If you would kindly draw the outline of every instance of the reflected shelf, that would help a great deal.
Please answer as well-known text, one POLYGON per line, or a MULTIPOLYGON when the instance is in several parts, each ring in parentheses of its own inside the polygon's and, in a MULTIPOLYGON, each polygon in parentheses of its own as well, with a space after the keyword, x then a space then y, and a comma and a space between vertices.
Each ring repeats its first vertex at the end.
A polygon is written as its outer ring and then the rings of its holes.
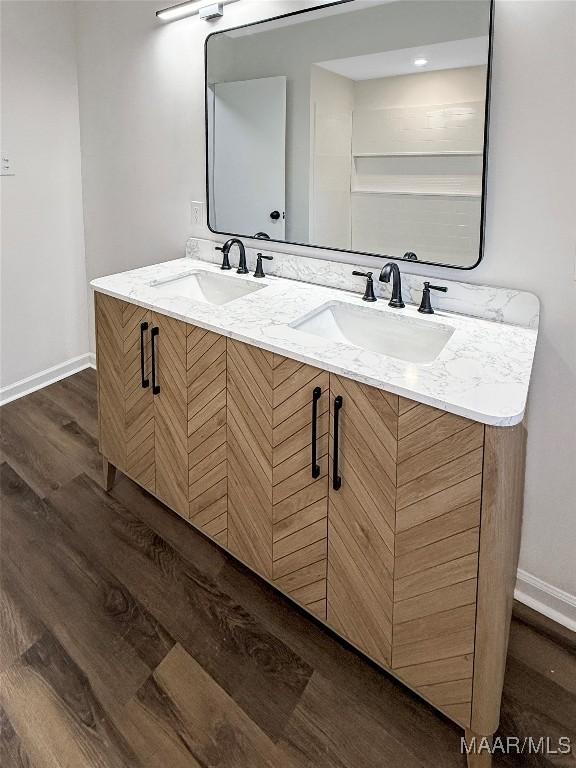
POLYGON ((481 198, 481 192, 453 192, 431 191, 384 190, 358 189, 352 189, 350 193, 355 194, 379 195, 384 196, 414 196, 437 197, 477 198, 481 198))
POLYGON ((483 151, 448 151, 446 152, 386 152, 368 153, 354 152, 353 157, 419 157, 435 157, 458 156, 483 156, 483 151))

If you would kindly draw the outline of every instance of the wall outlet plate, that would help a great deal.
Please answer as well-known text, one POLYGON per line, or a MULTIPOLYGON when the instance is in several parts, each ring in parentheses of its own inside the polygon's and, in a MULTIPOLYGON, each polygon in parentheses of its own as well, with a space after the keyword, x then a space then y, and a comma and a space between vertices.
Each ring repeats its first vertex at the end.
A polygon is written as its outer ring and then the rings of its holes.
POLYGON ((4 152, 1 153, 0 175, 5 176, 11 176, 15 175, 14 166, 8 154, 4 152))
POLYGON ((191 201, 191 213, 192 235, 201 236, 205 235, 206 225, 206 207, 204 201, 191 201))

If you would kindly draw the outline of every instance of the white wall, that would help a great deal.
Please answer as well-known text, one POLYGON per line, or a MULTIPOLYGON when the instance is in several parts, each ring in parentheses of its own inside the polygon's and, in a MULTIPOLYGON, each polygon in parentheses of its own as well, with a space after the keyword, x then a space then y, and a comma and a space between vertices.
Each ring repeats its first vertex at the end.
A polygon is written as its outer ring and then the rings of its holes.
POLYGON ((2 268, 0 397, 6 398, 20 390, 16 383, 88 352, 87 293, 84 258, 79 124, 74 15, 73 4, 66 2, 2 2, 2 150, 10 155, 16 175, 1 178, 2 204, 2 268))
MULTIPOLYGON (((152 2, 76 2, 78 41, 78 74, 80 99, 86 264, 89 279, 119 271, 167 260, 182 255, 184 242, 190 231, 190 201, 205 199, 204 178, 204 138, 203 37, 189 34, 198 27, 199 21, 160 25, 154 14, 160 4, 152 2)), ((93 313, 90 309, 90 323, 93 330, 93 313)), ((202 22, 203 33, 210 27, 202 22)))
MULTIPOLYGON (((529 442, 521 568, 547 583, 576 595, 574 556, 576 537, 576 386, 575 177, 576 104, 574 90, 576 3, 551 0, 530 2, 497 0, 485 259, 474 272, 418 267, 421 274, 509 287, 536 292, 542 303, 541 325, 528 416, 529 442)), ((271 2, 242 1, 226 7, 224 21, 209 25, 194 17, 168 26, 155 25, 154 12, 159 3, 137 2, 102 4, 78 3, 82 132, 83 136, 88 267, 91 277, 180 255, 188 229, 189 199, 204 199, 203 41, 207 32, 271 15, 271 2)), ((305 4, 274 1, 273 11, 280 13, 305 4)), ((292 248, 294 252, 327 257, 323 251, 292 248)), ((378 259, 360 259, 377 268, 378 259)))

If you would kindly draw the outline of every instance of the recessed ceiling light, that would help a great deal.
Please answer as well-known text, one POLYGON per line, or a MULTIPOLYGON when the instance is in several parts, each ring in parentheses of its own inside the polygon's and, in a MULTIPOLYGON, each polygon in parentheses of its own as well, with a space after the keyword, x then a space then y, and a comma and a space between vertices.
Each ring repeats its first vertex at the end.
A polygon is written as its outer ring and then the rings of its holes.
POLYGON ((413 63, 415 67, 422 67, 428 64, 428 59, 427 59, 423 57, 419 57, 421 58, 416 58, 413 63))

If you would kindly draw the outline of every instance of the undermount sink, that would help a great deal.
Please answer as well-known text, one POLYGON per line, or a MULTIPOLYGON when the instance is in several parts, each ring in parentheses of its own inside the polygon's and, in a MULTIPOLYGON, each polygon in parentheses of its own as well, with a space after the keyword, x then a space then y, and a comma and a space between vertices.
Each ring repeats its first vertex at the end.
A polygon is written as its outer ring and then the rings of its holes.
POLYGON ((330 302, 290 324, 292 328, 330 341, 346 343, 365 350, 378 353, 408 362, 424 364, 433 362, 439 355, 454 332, 453 327, 430 320, 421 320, 417 318, 352 305, 342 302, 330 302))
POLYGON ((149 286, 154 288, 157 296, 170 297, 183 297, 215 305, 223 305, 264 288, 267 284, 259 284, 236 277, 222 275, 200 270, 197 270, 166 279, 152 281, 149 286))

